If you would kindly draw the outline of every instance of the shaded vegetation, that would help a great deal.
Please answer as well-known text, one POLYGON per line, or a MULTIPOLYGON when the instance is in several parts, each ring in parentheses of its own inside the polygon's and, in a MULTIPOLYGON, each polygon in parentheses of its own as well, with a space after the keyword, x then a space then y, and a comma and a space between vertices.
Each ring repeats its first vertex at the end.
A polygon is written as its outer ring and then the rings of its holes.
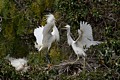
POLYGON ((107 0, 109 1, 101 0, 64 0, 66 1, 58 0, 50 0, 52 1, 46 0, 11 0, 12 1, 6 0, 0 0, 0 28, 2 29, 0 33, 0 79, 5 80, 37 80, 37 79, 41 80, 45 79, 45 80, 49 79, 58 80, 67 80, 65 79, 72 80, 84 80, 88 79, 93 80, 99 80, 103 79, 114 80, 118 80, 120 77, 120 14, 120 1, 116 0, 107 0), (61 29, 63 27, 67 24, 72 25, 71 30, 75 38, 78 36, 76 31, 79 27, 79 22, 82 21, 86 21, 92 25, 94 39, 97 40, 105 42, 97 46, 91 46, 91 48, 86 52, 87 54, 85 70, 80 62, 82 62, 82 59, 78 62, 74 64, 68 64, 69 61, 74 60, 77 58, 74 54, 73 50, 68 46, 66 36, 66 32, 61 29), (48 69, 47 64, 45 60, 45 56, 44 51, 40 52, 36 51, 34 47, 35 38, 33 34, 33 30, 40 25, 44 25, 46 20, 44 15, 49 14, 47 13, 51 13, 55 15, 56 20, 56 24, 60 32, 60 36, 61 38, 60 42, 56 44, 56 43, 52 45, 50 52, 50 58, 51 56, 53 66, 49 68, 48 69), (28 71, 24 73, 15 71, 15 70, 9 63, 5 58, 8 54, 13 57, 26 57, 29 61, 28 63, 30 67, 28 71))

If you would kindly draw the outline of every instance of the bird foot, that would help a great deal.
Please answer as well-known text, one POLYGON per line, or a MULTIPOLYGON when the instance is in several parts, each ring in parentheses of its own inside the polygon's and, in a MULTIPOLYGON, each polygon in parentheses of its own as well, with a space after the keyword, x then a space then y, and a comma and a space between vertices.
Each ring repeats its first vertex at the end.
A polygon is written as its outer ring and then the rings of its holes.
POLYGON ((73 64, 77 62, 79 60, 77 59, 74 61, 70 62, 70 64, 73 64))
POLYGON ((51 67, 54 65, 50 64, 47 64, 47 68, 48 70, 52 68, 51 67))

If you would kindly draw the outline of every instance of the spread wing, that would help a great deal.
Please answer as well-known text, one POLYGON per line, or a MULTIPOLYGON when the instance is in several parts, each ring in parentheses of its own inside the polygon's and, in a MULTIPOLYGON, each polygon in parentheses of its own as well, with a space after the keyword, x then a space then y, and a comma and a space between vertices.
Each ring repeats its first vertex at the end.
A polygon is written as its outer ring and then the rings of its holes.
POLYGON ((86 22, 80 22, 80 29, 78 29, 78 32, 79 36, 77 40, 76 39, 76 43, 81 47, 85 47, 84 46, 88 48, 89 46, 90 48, 91 42, 92 40, 93 42, 93 38, 91 25, 86 22))
POLYGON ((92 28, 90 24, 87 24, 87 22, 80 22, 80 30, 78 30, 79 37, 78 38, 76 41, 76 43, 80 46, 87 48, 88 48, 92 45, 96 45, 102 43, 98 41, 93 41, 92 28))
POLYGON ((53 28, 52 35, 55 36, 55 40, 59 41, 60 37, 59 36, 59 32, 57 27, 55 25, 53 28))
POLYGON ((38 47, 42 45, 43 36, 43 32, 42 34, 44 27, 43 26, 35 29, 34 30, 34 35, 36 39, 36 44, 37 42, 38 47))
POLYGON ((80 22, 80 29, 82 33, 80 34, 82 35, 81 38, 81 42, 83 45, 84 46, 88 47, 86 48, 90 47, 91 43, 91 41, 93 41, 92 29, 90 24, 87 24, 87 22, 80 22))
POLYGON ((83 36, 82 34, 83 39, 86 38, 91 41, 93 41, 92 29, 91 25, 86 22, 82 21, 84 22, 80 22, 80 29, 83 33, 83 36))

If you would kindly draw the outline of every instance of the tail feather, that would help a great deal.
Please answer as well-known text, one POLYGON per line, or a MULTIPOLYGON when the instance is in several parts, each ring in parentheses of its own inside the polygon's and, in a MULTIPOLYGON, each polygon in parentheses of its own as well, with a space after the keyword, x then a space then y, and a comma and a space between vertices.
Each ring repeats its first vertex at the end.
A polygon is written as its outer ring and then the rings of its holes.
POLYGON ((91 41, 91 45, 97 45, 102 43, 103 42, 97 41, 91 41))

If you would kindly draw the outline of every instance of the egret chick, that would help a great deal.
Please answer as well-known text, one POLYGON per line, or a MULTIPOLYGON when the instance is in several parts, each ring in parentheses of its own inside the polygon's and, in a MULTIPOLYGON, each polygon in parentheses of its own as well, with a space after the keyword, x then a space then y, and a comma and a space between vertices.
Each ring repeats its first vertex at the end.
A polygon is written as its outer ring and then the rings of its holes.
POLYGON ((28 65, 27 67, 27 61, 28 63, 27 59, 21 58, 15 59, 17 58, 10 57, 6 57, 6 59, 8 59, 13 67, 16 69, 14 70, 26 72, 29 67, 28 65))
POLYGON ((67 33, 67 41, 70 47, 70 45, 71 45, 74 51, 77 56, 77 58, 75 62, 78 60, 79 60, 79 56, 84 56, 85 58, 86 55, 83 49, 82 44, 80 45, 78 44, 79 38, 82 36, 80 36, 75 40, 74 41, 70 35, 70 26, 68 25, 64 26, 66 27, 67 33))

